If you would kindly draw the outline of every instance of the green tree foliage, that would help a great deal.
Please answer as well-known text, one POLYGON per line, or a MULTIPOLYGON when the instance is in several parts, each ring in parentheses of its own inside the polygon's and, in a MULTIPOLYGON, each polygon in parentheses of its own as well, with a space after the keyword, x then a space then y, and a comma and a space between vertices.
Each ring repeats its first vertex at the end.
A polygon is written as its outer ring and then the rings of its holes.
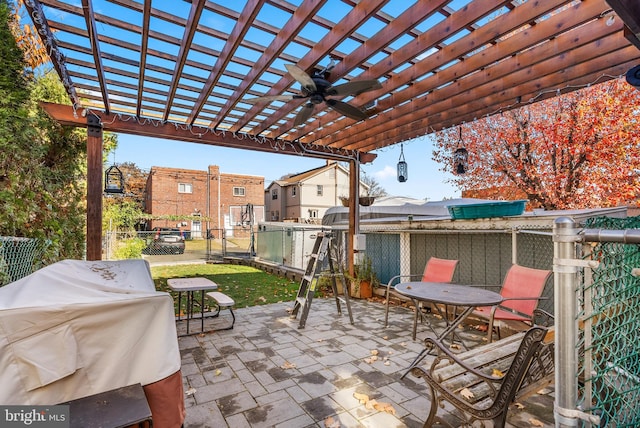
POLYGON ((37 100, 63 102, 67 100, 61 84, 52 73, 35 80, 25 64, 22 52, 18 47, 10 30, 10 23, 13 19, 8 1, 0 0, 0 56, 3 60, 3 65, 0 69, 0 235, 36 238, 50 242, 44 261, 50 262, 65 258, 81 258, 83 253, 85 217, 84 199, 84 172, 86 161, 86 138, 81 131, 59 125, 44 113, 37 105, 37 100))
POLYGON ((103 230, 133 231, 145 215, 139 205, 134 200, 118 199, 115 197, 105 201, 103 212, 103 230))

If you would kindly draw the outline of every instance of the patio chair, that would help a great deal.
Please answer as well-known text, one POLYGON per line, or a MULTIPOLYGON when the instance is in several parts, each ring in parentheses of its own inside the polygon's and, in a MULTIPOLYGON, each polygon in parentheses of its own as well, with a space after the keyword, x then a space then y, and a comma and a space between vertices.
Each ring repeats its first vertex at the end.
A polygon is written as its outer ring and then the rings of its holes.
POLYGON ((500 340, 500 327, 495 325, 495 321, 515 322, 515 324, 524 324, 528 328, 534 325, 534 314, 539 301, 547 298, 542 296, 547 280, 551 274, 551 270, 545 270, 530 268, 514 264, 508 271, 501 286, 500 294, 504 299, 501 304, 490 307, 477 307, 472 316, 488 320, 487 337, 488 343, 492 342, 494 328, 500 340))
POLYGON ((421 278, 421 282, 441 282, 448 283, 452 281, 458 262, 458 260, 443 259, 434 257, 431 257, 427 262, 423 274, 407 275, 398 275, 391 278, 387 284, 386 291, 385 314, 385 328, 388 324, 389 301, 392 293, 399 295, 394 293, 395 283, 397 281, 399 282, 421 278))

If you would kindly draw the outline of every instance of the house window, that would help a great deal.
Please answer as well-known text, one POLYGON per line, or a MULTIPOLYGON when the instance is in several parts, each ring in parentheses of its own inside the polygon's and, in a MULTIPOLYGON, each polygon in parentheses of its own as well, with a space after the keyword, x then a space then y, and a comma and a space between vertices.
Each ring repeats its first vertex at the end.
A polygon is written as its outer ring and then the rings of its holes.
POLYGON ((271 214, 271 221, 278 221, 279 219, 279 211, 272 211, 271 214))
POLYGON ((245 188, 243 187, 233 187, 233 196, 245 196, 245 188))
POLYGON ((291 189, 291 196, 294 197, 296 196, 297 191, 297 187, 295 186, 294 185, 291 189))
POLYGON ((178 193, 192 193, 192 184, 184 183, 179 183, 178 186, 178 193))
POLYGON ((272 200, 277 200, 278 198, 278 193, 276 189, 275 189, 273 190, 272 191, 272 200))
POLYGON ((310 210, 309 211, 309 217, 312 218, 318 218, 318 210, 314 209, 310 210))
POLYGON ((317 185, 317 196, 323 196, 323 185, 317 185))

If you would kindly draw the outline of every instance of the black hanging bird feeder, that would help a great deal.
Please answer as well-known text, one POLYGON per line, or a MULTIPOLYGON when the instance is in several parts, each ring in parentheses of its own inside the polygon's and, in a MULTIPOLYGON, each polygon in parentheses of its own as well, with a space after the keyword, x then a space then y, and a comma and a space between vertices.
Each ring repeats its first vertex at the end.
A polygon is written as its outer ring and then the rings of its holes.
POLYGON ((104 193, 111 193, 120 194, 124 193, 124 179, 123 174, 119 168, 114 164, 105 171, 105 182, 104 193))
POLYGON ((398 164, 397 165, 397 178, 399 182, 406 182, 408 178, 408 168, 407 164, 404 159, 403 148, 402 143, 401 146, 401 152, 398 164))
POLYGON ((459 139, 458 146, 455 151, 453 155, 454 170, 454 174, 458 175, 462 175, 466 173, 468 168, 468 151, 464 146, 462 140, 462 129, 463 128, 459 127, 459 139))

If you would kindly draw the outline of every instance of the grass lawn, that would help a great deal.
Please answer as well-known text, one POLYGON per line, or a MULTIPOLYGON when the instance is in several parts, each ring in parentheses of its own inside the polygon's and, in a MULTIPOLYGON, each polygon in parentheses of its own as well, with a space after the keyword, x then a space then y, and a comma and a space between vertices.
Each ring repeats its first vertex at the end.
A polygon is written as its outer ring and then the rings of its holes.
MULTIPOLYGON (((291 301, 293 306, 299 287, 299 283, 263 271, 252 267, 238 265, 218 264, 195 264, 193 265, 181 265, 159 266, 151 268, 152 276, 157 290, 169 292, 175 294, 174 301, 177 306, 177 293, 172 292, 167 285, 167 278, 204 277, 213 281, 219 286, 218 290, 234 299, 236 308, 291 301)), ((183 297, 181 309, 184 313, 186 303, 183 297)), ((195 296, 199 301, 201 295, 196 291, 195 296)))

